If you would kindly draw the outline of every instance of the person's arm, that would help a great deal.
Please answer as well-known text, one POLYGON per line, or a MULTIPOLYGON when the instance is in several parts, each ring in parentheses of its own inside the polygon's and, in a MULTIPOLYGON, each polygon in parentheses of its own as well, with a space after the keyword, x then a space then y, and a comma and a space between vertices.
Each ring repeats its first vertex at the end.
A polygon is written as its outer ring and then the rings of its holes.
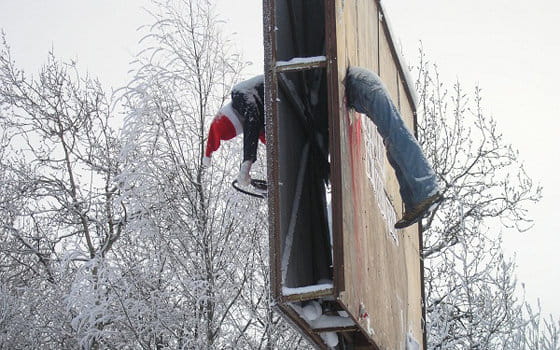
POLYGON ((263 118, 258 116, 257 113, 252 113, 246 117, 244 125, 244 136, 243 161, 249 161, 253 164, 257 158, 257 152, 259 136, 264 126, 263 123, 263 118))
POLYGON ((244 133, 243 162, 241 166, 238 178, 238 182, 242 185, 249 185, 251 179, 249 174, 252 164, 256 161, 257 157, 258 140, 264 126, 264 119, 257 114, 259 113, 254 113, 246 116, 244 127, 244 133))

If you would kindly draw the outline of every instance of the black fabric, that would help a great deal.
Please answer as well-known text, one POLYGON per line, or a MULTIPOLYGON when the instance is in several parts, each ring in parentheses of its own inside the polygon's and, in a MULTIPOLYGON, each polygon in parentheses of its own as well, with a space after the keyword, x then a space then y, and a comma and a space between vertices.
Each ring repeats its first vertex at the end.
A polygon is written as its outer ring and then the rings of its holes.
POLYGON ((259 136, 264 130, 264 108, 263 104, 264 96, 264 83, 260 83, 252 90, 247 90, 241 91, 233 89, 231 94, 232 98, 232 106, 236 111, 244 116, 243 130, 244 134, 244 138, 243 142, 244 146, 244 150, 243 161, 248 161, 255 162, 257 158, 257 151, 259 136), (251 91, 256 91, 256 96, 255 93, 251 91))

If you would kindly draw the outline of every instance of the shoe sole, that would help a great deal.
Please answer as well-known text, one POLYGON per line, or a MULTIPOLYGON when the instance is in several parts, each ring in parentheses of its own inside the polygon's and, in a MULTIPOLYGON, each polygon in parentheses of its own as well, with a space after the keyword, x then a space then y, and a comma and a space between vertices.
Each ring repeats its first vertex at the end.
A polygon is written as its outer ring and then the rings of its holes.
POLYGON ((438 194, 434 196, 433 202, 429 204, 429 206, 425 209, 421 211, 415 216, 412 218, 408 220, 404 219, 399 220, 394 226, 396 229, 400 229, 405 228, 412 225, 416 223, 421 219, 427 216, 434 210, 436 206, 442 199, 442 195, 438 193, 438 194))

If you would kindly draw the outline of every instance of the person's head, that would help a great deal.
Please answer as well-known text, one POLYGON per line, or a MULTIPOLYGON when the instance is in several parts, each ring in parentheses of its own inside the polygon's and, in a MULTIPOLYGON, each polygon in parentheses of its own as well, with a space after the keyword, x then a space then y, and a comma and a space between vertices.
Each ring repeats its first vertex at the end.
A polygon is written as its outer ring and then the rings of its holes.
POLYGON ((207 144, 205 152, 204 163, 209 166, 212 153, 216 151, 220 146, 222 140, 229 140, 242 133, 243 133, 242 125, 233 108, 230 102, 221 108, 211 123, 208 135, 207 144))

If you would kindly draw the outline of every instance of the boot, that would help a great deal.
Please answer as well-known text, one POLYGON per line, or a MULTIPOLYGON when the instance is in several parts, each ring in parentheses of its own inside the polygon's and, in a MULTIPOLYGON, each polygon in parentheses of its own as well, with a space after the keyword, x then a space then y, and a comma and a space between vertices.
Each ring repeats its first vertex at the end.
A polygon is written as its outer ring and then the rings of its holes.
POLYGON ((438 192, 437 193, 425 199, 417 204, 411 208, 406 210, 402 218, 395 224, 395 228, 399 229, 407 227, 417 222, 431 207, 442 199, 442 195, 438 192))

